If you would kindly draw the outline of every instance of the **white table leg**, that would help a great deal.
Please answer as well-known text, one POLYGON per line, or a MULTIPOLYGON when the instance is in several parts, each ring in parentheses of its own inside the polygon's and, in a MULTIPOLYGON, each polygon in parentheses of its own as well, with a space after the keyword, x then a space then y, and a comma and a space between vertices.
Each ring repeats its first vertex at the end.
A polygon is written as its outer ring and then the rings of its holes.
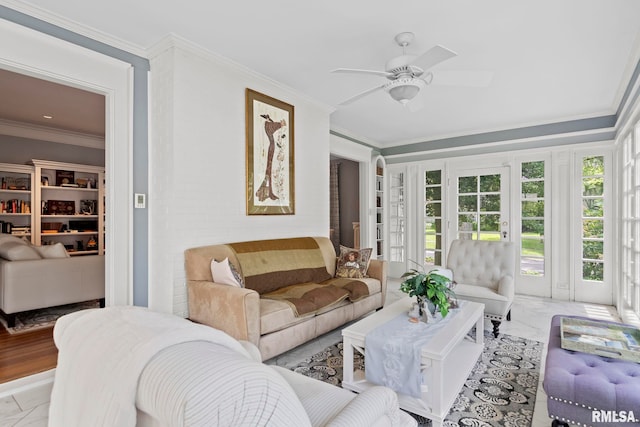
POLYGON ((484 345, 484 314, 480 315, 476 323, 476 338, 475 340, 477 344, 484 345))
POLYGON ((349 383, 353 383, 354 379, 354 348, 351 339, 343 336, 343 382, 349 383))

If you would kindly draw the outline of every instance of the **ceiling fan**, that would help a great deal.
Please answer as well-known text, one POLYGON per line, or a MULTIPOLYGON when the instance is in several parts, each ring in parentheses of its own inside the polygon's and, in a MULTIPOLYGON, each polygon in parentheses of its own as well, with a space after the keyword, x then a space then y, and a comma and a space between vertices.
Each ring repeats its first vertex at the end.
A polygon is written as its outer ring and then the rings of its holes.
POLYGON ((457 55, 456 53, 442 46, 437 45, 418 56, 406 54, 406 47, 414 40, 414 34, 410 32, 404 32, 395 36, 396 43, 402 47, 403 54, 393 58, 386 62, 385 71, 339 68, 331 71, 335 73, 352 73, 384 76, 388 81, 358 94, 340 103, 341 106, 350 104, 379 90, 384 90, 395 100, 404 105, 409 104, 423 88, 432 83, 434 74, 427 70, 440 63, 457 55))

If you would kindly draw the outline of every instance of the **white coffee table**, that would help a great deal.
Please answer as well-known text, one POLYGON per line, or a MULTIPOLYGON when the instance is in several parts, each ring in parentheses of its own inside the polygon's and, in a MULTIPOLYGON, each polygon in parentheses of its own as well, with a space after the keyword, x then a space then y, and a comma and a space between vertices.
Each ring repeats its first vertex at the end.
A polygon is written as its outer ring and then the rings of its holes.
MULTIPOLYGON (((433 427, 441 426, 451 407, 483 350, 484 305, 479 303, 463 301, 456 316, 447 317, 440 322, 446 322, 434 335, 422 349, 421 356, 421 372, 424 377, 421 399, 398 393, 400 408, 433 420, 433 427), (475 340, 467 335, 475 324, 475 340)), ((354 372, 354 350, 364 355, 365 351, 365 337, 369 331, 403 313, 407 313, 415 299, 406 297, 396 302, 342 330, 344 351, 342 387, 357 392, 361 392, 375 385, 366 381, 364 372, 360 370, 354 372)))

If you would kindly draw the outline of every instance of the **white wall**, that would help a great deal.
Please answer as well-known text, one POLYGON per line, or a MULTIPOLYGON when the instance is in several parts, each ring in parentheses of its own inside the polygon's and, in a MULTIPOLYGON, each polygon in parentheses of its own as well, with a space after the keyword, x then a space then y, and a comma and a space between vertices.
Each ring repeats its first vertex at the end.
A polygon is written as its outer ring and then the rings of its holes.
POLYGON ((223 59, 205 53, 183 41, 172 38, 162 42, 155 50, 151 60, 151 118, 149 211, 150 215, 150 276, 149 307, 185 316, 188 312, 186 294, 183 250, 191 247, 236 241, 309 235, 329 236, 329 109, 249 70, 223 59), (295 215, 246 216, 245 183, 245 88, 250 88, 293 105, 295 109, 295 215))

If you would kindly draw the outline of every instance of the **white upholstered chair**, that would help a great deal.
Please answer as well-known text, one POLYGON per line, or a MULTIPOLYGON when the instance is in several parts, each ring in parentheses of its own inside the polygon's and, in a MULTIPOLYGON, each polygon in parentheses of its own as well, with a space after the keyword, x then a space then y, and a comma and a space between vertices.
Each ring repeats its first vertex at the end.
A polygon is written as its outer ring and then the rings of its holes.
POLYGON ((439 268, 440 273, 456 282, 454 289, 458 299, 478 302, 485 304, 485 317, 493 323, 493 333, 496 338, 499 334, 499 328, 502 321, 510 320, 512 303, 514 298, 515 258, 515 246, 512 242, 471 240, 454 240, 448 252, 446 269, 439 268))
POLYGON ((416 427, 416 420, 398 407, 397 393, 387 387, 375 386, 358 395, 349 391, 282 368, 261 363, 259 348, 248 342, 235 340, 223 332, 173 315, 154 312, 144 308, 123 306, 77 312, 59 318, 54 330, 54 338, 59 354, 49 413, 49 426, 80 427, 91 425, 145 427, 279 426, 338 427, 416 427))

